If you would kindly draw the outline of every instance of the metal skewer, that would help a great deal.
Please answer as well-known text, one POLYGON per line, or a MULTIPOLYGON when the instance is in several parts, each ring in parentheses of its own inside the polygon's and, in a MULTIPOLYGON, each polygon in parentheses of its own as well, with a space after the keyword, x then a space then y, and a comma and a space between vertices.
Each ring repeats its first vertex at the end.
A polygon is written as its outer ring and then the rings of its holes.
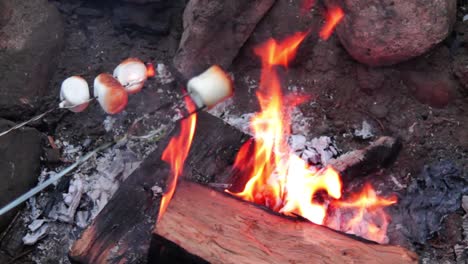
MULTIPOLYGON (((62 102, 56 107, 50 109, 40 114, 35 116, 30 119, 23 122, 12 127, 11 128, 0 133, 0 137, 1 137, 13 131, 23 127, 26 125, 38 120, 42 118, 48 114, 56 110, 61 109, 69 109, 77 107, 90 102, 96 99, 97 99, 97 97, 93 97, 85 102, 75 105, 67 106, 62 102)), ((127 85, 123 85, 123 87, 130 87, 130 86, 144 82, 144 80, 140 80, 132 82, 125 84, 127 85)))
POLYGON ((48 114, 56 110, 61 109, 70 109, 90 102, 96 99, 97 98, 92 98, 87 101, 81 104, 69 106, 63 106, 65 107, 60 106, 61 104, 58 106, 50 109, 40 114, 35 116, 30 119, 16 125, 0 133, 0 137, 1 137, 13 131, 23 127, 28 124, 38 120, 42 118, 48 114))
POLYGON ((0 137, 5 135, 26 125, 30 123, 40 119, 49 113, 54 111, 55 110, 59 109, 59 107, 55 107, 53 108, 48 110, 28 120, 14 126, 7 130, 0 133, 0 137))
POLYGON ((14 200, 2 208, 0 210, 0 217, 6 213, 19 205, 46 188, 50 185, 57 181, 74 169, 79 165, 86 161, 98 152, 109 147, 123 139, 121 139, 110 143, 103 144, 94 150, 81 157, 74 163, 70 166, 66 168, 59 173, 54 175, 47 180, 33 188, 19 197, 14 200))
MULTIPOLYGON (((81 157, 76 160, 76 162, 51 177, 47 180, 33 188, 19 197, 14 200, 2 208, 0 208, 0 216, 1 216, 26 201, 46 188, 55 182, 59 180, 64 176, 86 161, 98 152, 108 148, 114 145, 124 141, 128 138, 140 138, 144 139, 148 136, 138 137, 133 137, 127 132, 124 136, 111 142, 103 144, 92 151, 81 157)), ((171 102, 162 105, 152 112, 147 114, 144 117, 136 119, 132 125, 132 126, 144 119, 149 117, 156 112, 164 108, 174 105, 175 103, 171 102)), ((205 108, 197 108, 196 110, 187 113, 183 115, 175 122, 178 122, 204 109, 205 108)), ((43 116, 52 111, 59 108, 54 108, 35 117, 35 120, 39 119, 43 116)), ((18 125, 16 129, 32 121, 28 120, 18 125)), ((188 94, 184 94, 182 98, 190 95, 188 94)), ((1 134, 6 134, 10 131, 6 131, 1 134)), ((88 102, 93 100, 97 98, 92 98, 88 102)), ((75 106, 69 106, 72 107, 77 107, 75 106)), ((9 130, 14 130, 13 128, 9 130)))

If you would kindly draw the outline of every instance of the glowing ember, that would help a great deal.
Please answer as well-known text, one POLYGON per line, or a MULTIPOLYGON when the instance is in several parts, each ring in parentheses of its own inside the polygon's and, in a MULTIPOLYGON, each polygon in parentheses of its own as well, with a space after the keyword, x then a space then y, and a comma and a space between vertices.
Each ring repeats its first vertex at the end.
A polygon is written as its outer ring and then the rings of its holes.
POLYGON ((151 63, 146 63, 146 70, 147 68, 146 73, 148 78, 154 77, 156 75, 154 65, 151 63))
MULTIPOLYGON (((171 170, 168 180, 168 184, 166 192, 163 197, 161 203, 158 218, 158 222, 162 217, 174 193, 177 184, 178 178, 182 174, 185 160, 189 152, 195 131, 197 118, 196 114, 193 114, 187 118, 182 120, 180 126, 180 133, 171 139, 168 145, 162 155, 162 160, 170 164, 171 170)), ((187 110, 192 113, 195 109, 195 106, 191 100, 187 97, 185 97, 185 102, 187 106, 187 110)))
MULTIPOLYGON (((394 199, 388 200, 377 197, 370 185, 359 199, 353 199, 348 202, 333 203, 341 197, 342 187, 339 174, 330 167, 319 170, 311 166, 292 152, 287 143, 290 133, 290 114, 292 108, 303 101, 302 99, 284 101, 289 96, 283 96, 278 75, 275 66, 287 66, 289 62, 294 56, 298 47, 306 37, 306 33, 296 33, 296 34, 280 42, 270 39, 255 49, 255 53, 261 58, 262 64, 261 80, 257 94, 261 110, 250 121, 251 130, 254 135, 255 140, 250 140, 244 144, 237 155, 234 167, 242 173, 246 173, 250 178, 241 192, 233 194, 246 200, 267 206, 273 210, 288 215, 299 215, 317 224, 324 224, 330 202, 344 208, 352 208, 358 210, 358 215, 347 223, 350 228, 360 221, 365 211, 379 211, 383 207, 394 203, 394 199)), ((386 234, 386 228, 381 228, 389 222, 385 218, 382 224, 368 224, 368 232, 386 234)))
POLYGON ((335 28, 340 22, 343 18, 344 17, 344 13, 342 9, 340 7, 336 6, 334 7, 330 7, 327 14, 326 23, 320 32, 319 35, 322 39, 326 40, 330 37, 333 32, 335 28))

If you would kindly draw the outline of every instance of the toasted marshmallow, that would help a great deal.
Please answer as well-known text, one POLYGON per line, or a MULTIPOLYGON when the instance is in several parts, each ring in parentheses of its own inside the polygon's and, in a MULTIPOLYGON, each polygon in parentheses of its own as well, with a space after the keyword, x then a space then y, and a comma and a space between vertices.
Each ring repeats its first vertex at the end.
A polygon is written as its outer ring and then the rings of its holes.
POLYGON ((89 104, 90 96, 89 88, 86 80, 81 77, 77 76, 71 76, 63 81, 61 86, 60 95, 61 104, 58 106, 62 108, 67 108, 74 112, 80 112, 86 109, 89 104))
POLYGON ((128 58, 119 64, 114 70, 113 75, 121 84, 129 94, 133 94, 139 92, 142 88, 144 84, 147 79, 147 69, 145 64, 140 60, 136 58, 128 58))
POLYGON ((210 108, 227 98, 231 96, 233 92, 233 86, 232 81, 229 75, 222 70, 218 65, 214 65, 201 74, 190 79, 187 85, 188 92, 196 104, 198 108, 206 107, 210 108))
POLYGON ((114 114, 118 113, 123 110, 126 106, 128 101, 128 96, 126 91, 120 83, 111 75, 106 73, 102 73, 95 78, 94 83, 94 95, 105 112, 109 114, 114 114))

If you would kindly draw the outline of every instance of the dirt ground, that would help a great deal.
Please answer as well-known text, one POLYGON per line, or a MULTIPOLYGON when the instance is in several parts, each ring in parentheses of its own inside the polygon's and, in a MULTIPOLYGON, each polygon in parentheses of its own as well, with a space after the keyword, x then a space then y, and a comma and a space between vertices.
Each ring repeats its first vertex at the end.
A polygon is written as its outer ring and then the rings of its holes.
MULTIPOLYGON (((418 176, 424 165, 443 160, 450 160, 468 170, 468 91, 464 90, 453 74, 453 61, 459 56, 468 56, 468 49, 463 46, 456 48, 448 41, 441 44, 425 55, 393 67, 370 69, 354 61, 341 46, 335 36, 326 41, 319 40, 315 37, 309 37, 303 45, 309 48, 299 50, 298 58, 288 71, 282 72, 285 93, 297 93, 311 95, 313 100, 301 106, 303 125, 301 132, 307 132, 306 136, 310 138, 325 135, 334 137, 339 148, 344 152, 368 145, 369 141, 354 137, 355 130, 361 128, 363 121, 370 123, 375 138, 382 135, 389 135, 402 138, 403 148, 395 163, 380 175, 382 185, 389 185, 396 190, 408 185, 413 178, 418 176), (423 103, 426 94, 436 94, 428 100, 435 106, 440 98, 436 91, 423 91, 410 85, 406 80, 408 75, 413 75, 414 71, 423 72, 425 78, 447 79, 448 86, 440 89, 449 89, 450 97, 446 106, 439 108, 423 103), (394 176, 400 186, 389 180, 390 176, 394 176)), ((111 72, 118 63, 128 57, 137 57, 143 60, 170 65, 177 48, 182 29, 181 20, 181 9, 173 19, 169 35, 155 35, 124 31, 113 26, 110 9, 91 5, 91 8, 99 8, 104 13, 96 17, 82 16, 64 11, 67 5, 73 5, 74 1, 57 1, 66 22, 65 50, 58 55, 59 65, 50 84, 51 92, 43 109, 57 102, 59 88, 62 80, 71 75, 81 75, 90 83, 100 72, 111 72)), ((36 126, 43 133, 74 145, 80 145, 87 140, 93 142, 85 149, 89 150, 123 131, 106 131, 104 125, 107 117, 97 104, 92 104, 85 112, 77 114, 69 112, 53 113, 36 126)), ((235 78, 235 93, 233 104, 228 107, 232 115, 257 111, 254 86, 259 79, 260 67, 249 51, 254 43, 249 43, 243 49, 230 70, 235 78)), ((127 128, 135 118, 156 108, 169 101, 175 101, 181 89, 176 82, 165 84, 155 81, 148 81, 143 91, 130 97, 129 104, 124 112, 113 117, 114 127, 127 128)), ((463 213, 459 211, 446 219, 448 227, 426 245, 419 248, 420 252, 435 262, 455 263, 454 245, 460 241, 446 235, 451 232, 461 232, 461 220, 463 213)), ((10 245, 8 251, 18 258, 2 263, 32 263, 39 259, 41 246, 25 247, 16 242, 16 248, 10 245)), ((152 122, 152 126, 172 125, 172 114, 161 110, 152 122)), ((64 255, 49 258, 50 263, 66 262, 64 255)), ((466 24, 455 28, 462 33, 468 33, 466 24)), ((44 166, 53 169, 59 165, 44 162, 44 166)), ((56 254, 63 254, 67 249, 55 250, 56 254)), ((79 229, 74 229, 75 235, 79 234, 79 229)))

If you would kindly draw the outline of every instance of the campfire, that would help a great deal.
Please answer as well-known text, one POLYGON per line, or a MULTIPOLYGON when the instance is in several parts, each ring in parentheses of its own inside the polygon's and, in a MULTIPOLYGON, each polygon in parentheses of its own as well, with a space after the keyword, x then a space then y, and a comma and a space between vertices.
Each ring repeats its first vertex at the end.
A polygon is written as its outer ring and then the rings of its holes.
MULTIPOLYGON (((291 124, 290 119, 292 109, 307 100, 306 96, 283 95, 276 67, 286 67, 294 57, 302 41, 307 37, 307 33, 297 33, 279 42, 272 38, 256 48, 255 53, 262 61, 262 70, 260 84, 256 94, 262 111, 251 118, 250 124, 254 139, 247 141, 240 149, 234 164, 235 169, 248 176, 249 180, 241 192, 226 191, 245 200, 267 207, 274 211, 290 216, 300 216, 316 224, 325 225, 381 243, 388 241, 386 235, 389 218, 382 208, 397 203, 395 196, 389 198, 379 197, 371 185, 366 185, 360 194, 354 194, 347 200, 342 198, 342 183, 338 172, 332 167, 318 168, 309 164, 294 153, 288 145, 291 124), (354 218, 347 220, 337 217, 328 219, 329 207, 337 211, 344 209, 350 211, 354 218)), ((182 122, 180 135, 172 140, 163 154, 162 158, 171 165, 171 174, 168 189, 162 200, 159 217, 161 219, 176 188, 176 183, 183 170, 183 165, 189 150, 195 129, 196 117, 193 116, 182 122)), ((319 35, 326 40, 334 28, 344 15, 340 8, 331 9, 330 19, 319 35)), ((189 100, 187 104, 189 110, 194 108, 189 100)))
POLYGON ((0 2, 0 28, 4 84, 0 106, 0 119, 1 178, 6 179, 0 187, 0 263, 280 263, 406 263, 465 262, 468 258, 468 176, 466 172, 466 69, 466 27, 468 4, 460 0, 394 1, 376 4, 368 1, 263 0, 85 1, 12 1, 0 2))

